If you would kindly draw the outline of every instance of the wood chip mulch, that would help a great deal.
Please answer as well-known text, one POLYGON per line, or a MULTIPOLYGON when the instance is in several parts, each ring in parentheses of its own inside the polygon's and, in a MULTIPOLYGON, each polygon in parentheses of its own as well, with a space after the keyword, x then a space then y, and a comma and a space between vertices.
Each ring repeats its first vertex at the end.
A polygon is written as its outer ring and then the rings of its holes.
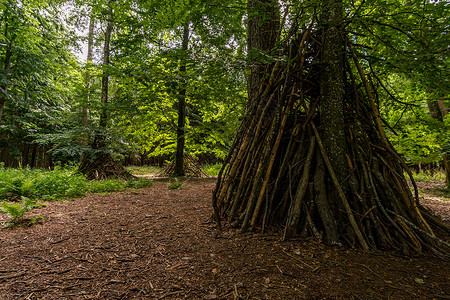
MULTIPOLYGON (((181 190, 168 190, 167 180, 156 180, 151 188, 105 195, 92 194, 82 199, 51 203, 46 207, 33 211, 31 215, 45 215, 44 219, 37 224, 0 230, 0 299, 295 299, 450 299, 450 263, 425 254, 412 258, 395 253, 367 253, 360 250, 329 248, 311 239, 283 242, 277 233, 260 234, 254 233, 241 234, 229 228, 218 235, 210 221, 211 209, 210 201, 215 179, 190 179, 181 190)), ((0 223, 6 221, 6 216, 0 215, 0 223)))

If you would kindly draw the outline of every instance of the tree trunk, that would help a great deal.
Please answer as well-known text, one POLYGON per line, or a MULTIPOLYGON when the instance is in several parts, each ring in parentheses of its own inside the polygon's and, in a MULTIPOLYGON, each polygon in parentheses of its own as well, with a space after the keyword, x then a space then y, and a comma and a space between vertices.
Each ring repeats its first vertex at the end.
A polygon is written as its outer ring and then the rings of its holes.
MULTIPOLYGON (((178 100, 178 111, 177 134, 177 142, 175 160, 175 164, 174 175, 179 176, 185 176, 184 165, 184 159, 185 137, 186 110, 186 80, 181 78, 181 89, 179 93, 178 100)), ((182 43, 182 56, 180 64, 180 70, 181 76, 184 76, 186 72, 186 57, 188 48, 189 36, 189 22, 186 22, 184 26, 183 32, 182 43)))
MULTIPOLYGON (((89 123, 89 105, 91 90, 90 92, 91 84, 91 77, 89 71, 89 69, 92 63, 93 55, 94 32, 95 24, 95 20, 93 14, 91 13, 88 32, 88 44, 87 53, 86 66, 85 83, 86 97, 83 103, 82 110, 82 126, 86 128, 89 123)), ((87 137, 85 137, 83 142, 86 144, 88 143, 87 137)))
MULTIPOLYGON (((346 179, 348 175, 348 169, 345 157, 346 151, 344 113, 344 44, 342 30, 342 0, 329 0, 323 2, 324 8, 322 16, 323 18, 323 29, 322 40, 323 47, 321 60, 324 67, 320 80, 320 124, 322 128, 322 137, 324 146, 332 167, 343 190, 347 192, 347 186, 346 179)), ((328 197, 328 202, 325 206, 329 206, 336 212, 343 211, 339 195, 335 187, 329 179, 326 186, 328 197)), ((330 236, 329 244, 340 244, 339 240, 332 240, 337 237, 337 233, 333 232, 330 236)), ((333 226, 327 230, 336 230, 336 226, 333 226)), ((341 219, 341 216, 336 216, 337 220, 341 219)))
MULTIPOLYGON (((103 53, 103 59, 102 64, 103 68, 103 72, 101 84, 101 109, 99 123, 99 130, 102 131, 106 130, 108 119, 108 102, 109 82, 109 78, 108 69, 110 62, 110 44, 113 25, 112 21, 108 21, 107 26, 105 31, 103 53)), ((94 149, 99 149, 105 146, 105 141, 104 132, 98 132, 94 139, 94 149)))
POLYGON ((111 36, 113 29, 113 24, 112 17, 114 16, 111 8, 105 33, 103 52, 103 71, 101 93, 101 108, 99 124, 99 129, 95 135, 94 140, 91 146, 93 153, 92 155, 83 155, 79 167, 79 171, 87 176, 88 179, 103 179, 109 177, 117 177, 127 179, 131 178, 133 176, 113 159, 111 155, 104 149, 107 145, 105 137, 105 133, 107 128, 108 116, 108 106, 109 72, 108 68, 110 64, 110 48, 111 36))
POLYGON ((30 168, 34 168, 37 167, 36 162, 36 156, 38 148, 39 147, 35 144, 31 144, 33 145, 31 160, 30 164, 30 168))
MULTIPOLYGON (((429 100, 431 101, 427 101, 427 103, 429 110, 430 116, 434 119, 442 123, 447 112, 444 106, 444 101, 440 100, 429 100)), ((442 162, 444 173, 445 173, 446 181, 447 188, 450 189, 450 164, 448 152, 444 149, 443 159, 442 162)))
POLYGON ((105 33, 105 37, 103 53, 103 68, 104 68, 103 72, 102 81, 101 94, 102 112, 101 112, 99 124, 101 128, 106 128, 108 119, 108 115, 107 106, 108 102, 109 80, 109 76, 107 68, 109 67, 110 63, 110 45, 111 35, 113 28, 113 23, 109 20, 105 33))
MULTIPOLYGON (((5 53, 5 57, 3 63, 3 70, 5 74, 7 79, 0 87, 1 88, 0 95, 0 122, 2 121, 4 113, 4 108, 8 93, 8 85, 9 73, 11 69, 11 58, 13 53, 12 52, 12 45, 14 38, 12 38, 9 42, 6 47, 5 53)), ((5 27, 5 37, 8 36, 8 24, 6 24, 5 27)))
POLYGON ((248 9, 247 39, 248 59, 250 66, 250 74, 247 81, 248 103, 250 106, 254 102, 260 92, 261 84, 267 71, 266 69, 270 60, 267 58, 273 50, 279 38, 280 20, 278 2, 275 0, 249 0, 247 5, 248 9))

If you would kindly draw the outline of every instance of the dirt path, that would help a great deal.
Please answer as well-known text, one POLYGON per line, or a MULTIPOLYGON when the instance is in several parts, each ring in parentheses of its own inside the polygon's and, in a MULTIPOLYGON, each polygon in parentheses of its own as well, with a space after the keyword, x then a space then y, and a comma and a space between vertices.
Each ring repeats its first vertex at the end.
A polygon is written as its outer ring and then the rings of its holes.
POLYGON ((278 235, 239 234, 233 231, 226 231, 217 238, 209 218, 211 212, 210 197, 215 179, 192 180, 185 184, 183 190, 168 190, 166 181, 156 181, 152 188, 109 195, 95 195, 69 202, 54 203, 33 213, 47 216, 42 223, 28 228, 0 229, 0 299, 236 299, 364 299, 368 298, 383 299, 450 299, 450 263, 426 256, 411 259, 394 254, 367 253, 357 250, 341 250, 327 248, 312 240, 281 242, 278 235))

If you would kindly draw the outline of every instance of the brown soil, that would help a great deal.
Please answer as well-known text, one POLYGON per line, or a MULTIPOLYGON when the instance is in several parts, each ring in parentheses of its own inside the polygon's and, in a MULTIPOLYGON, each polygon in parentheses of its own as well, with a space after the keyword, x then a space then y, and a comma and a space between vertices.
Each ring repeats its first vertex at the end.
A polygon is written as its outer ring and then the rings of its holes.
MULTIPOLYGON (((210 199, 215 179, 190 179, 181 190, 167 190, 167 180, 157 180, 152 188, 106 195, 92 195, 75 201, 57 202, 35 211, 33 215, 46 215, 41 224, 0 230, 0 299, 243 299, 389 299, 450 299, 449 269, 450 263, 424 254, 419 257, 409 258, 396 253, 368 253, 354 249, 348 250, 326 247, 311 239, 286 242, 282 242, 277 234, 240 234, 230 229, 216 236, 214 225, 209 218, 211 214, 210 199)), ((6 220, 0 215, 0 222, 6 220)))

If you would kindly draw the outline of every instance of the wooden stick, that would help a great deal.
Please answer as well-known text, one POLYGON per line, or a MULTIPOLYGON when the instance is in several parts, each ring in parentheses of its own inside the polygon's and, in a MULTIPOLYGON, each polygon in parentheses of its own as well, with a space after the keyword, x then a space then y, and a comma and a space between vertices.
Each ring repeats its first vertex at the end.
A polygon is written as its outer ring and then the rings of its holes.
POLYGON ((336 176, 326 153, 318 132, 316 127, 315 127, 314 123, 310 123, 312 128, 315 136, 324 161, 327 167, 333 182, 338 193, 343 203, 345 209, 348 215, 351 225, 354 230, 357 237, 360 243, 364 250, 368 251, 369 247, 364 238, 357 224, 348 201, 344 193, 336 176))

